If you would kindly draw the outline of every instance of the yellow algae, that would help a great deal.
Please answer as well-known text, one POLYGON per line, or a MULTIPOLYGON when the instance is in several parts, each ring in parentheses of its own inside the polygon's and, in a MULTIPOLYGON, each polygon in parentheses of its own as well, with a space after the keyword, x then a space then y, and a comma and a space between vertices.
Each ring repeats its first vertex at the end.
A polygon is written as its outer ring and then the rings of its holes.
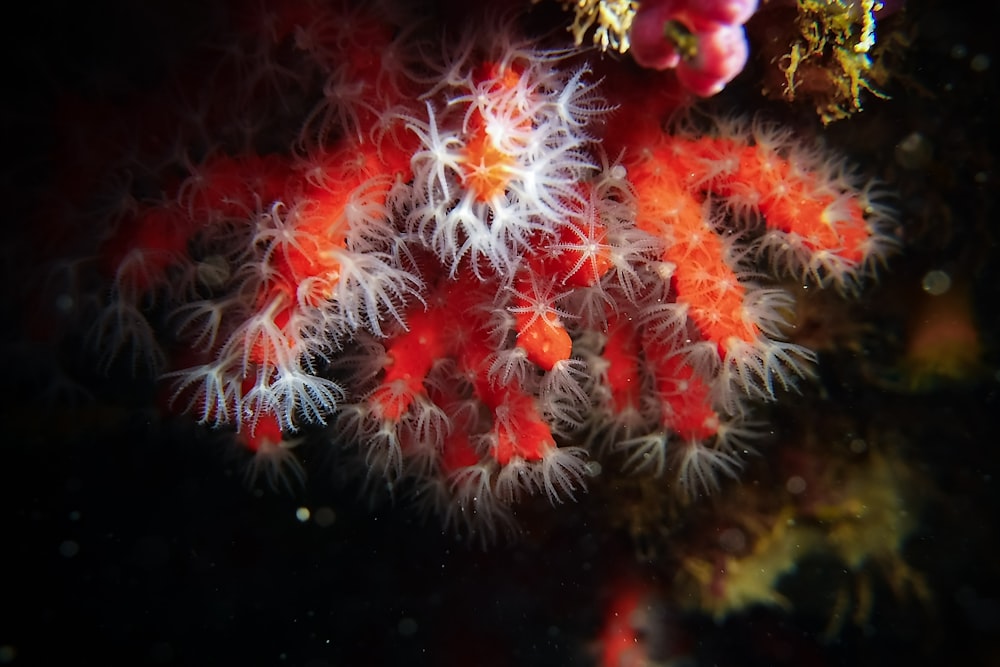
MULTIPOLYGON (((592 41, 603 51, 610 49, 626 54, 630 47, 628 35, 639 4, 636 0, 578 0, 574 2, 567 1, 560 3, 565 11, 574 11, 574 19, 568 30, 572 33, 576 45, 581 45, 588 33, 593 28, 592 41)), ((536 3, 540 0, 532 0, 536 3)))
MULTIPOLYGON (((785 77, 779 92, 765 88, 765 94, 774 94, 788 101, 804 99, 816 104, 816 110, 824 124, 847 117, 862 109, 862 98, 865 91, 881 98, 887 97, 881 88, 888 81, 888 71, 880 62, 881 49, 877 49, 876 13, 882 4, 872 0, 863 0, 859 3, 836 0, 798 0, 795 27, 797 34, 791 34, 791 44, 787 52, 777 58, 777 66, 785 77)), ((884 43, 895 44, 900 40, 895 37, 884 43)))

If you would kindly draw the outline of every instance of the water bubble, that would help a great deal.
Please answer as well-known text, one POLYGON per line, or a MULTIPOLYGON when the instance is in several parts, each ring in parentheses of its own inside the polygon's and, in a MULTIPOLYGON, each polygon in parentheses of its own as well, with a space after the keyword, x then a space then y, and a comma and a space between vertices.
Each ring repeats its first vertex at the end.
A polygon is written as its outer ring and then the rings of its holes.
POLYGON ((924 274, 921 285, 923 290, 929 294, 935 296, 941 295, 947 292, 951 286, 951 278, 949 274, 942 270, 932 270, 924 274))

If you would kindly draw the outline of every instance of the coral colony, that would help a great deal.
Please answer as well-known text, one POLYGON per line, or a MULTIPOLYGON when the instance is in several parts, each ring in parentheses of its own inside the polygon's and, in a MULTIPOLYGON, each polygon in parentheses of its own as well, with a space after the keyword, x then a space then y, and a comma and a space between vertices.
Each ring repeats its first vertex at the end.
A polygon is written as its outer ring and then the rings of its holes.
MULTIPOLYGON (((513 508, 532 493, 560 504, 579 493, 604 464, 659 476, 684 497, 712 491, 723 477, 736 477, 762 428, 749 417, 754 402, 769 401, 811 373, 814 353, 784 339, 793 298, 777 284, 780 276, 851 293, 892 248, 887 211, 843 161, 765 121, 677 114, 664 130, 665 113, 678 110, 625 58, 574 46, 564 33, 532 38, 515 11, 452 29, 422 25, 404 9, 386 4, 274 0, 238 18, 231 45, 177 80, 187 107, 147 100, 148 124, 164 113, 172 120, 142 131, 119 166, 129 180, 101 216, 92 256, 104 282, 93 291, 90 335, 108 360, 133 358, 161 376, 169 409, 228 432, 253 454, 250 469, 275 485, 296 482, 303 472, 292 448, 308 433, 358 456, 371 476, 438 514, 448 527, 489 536, 513 527, 513 508)), ((714 94, 742 69, 747 51, 741 25, 755 9, 750 2, 601 3, 573 27, 579 37, 596 25, 597 39, 675 77, 696 95, 714 94)))

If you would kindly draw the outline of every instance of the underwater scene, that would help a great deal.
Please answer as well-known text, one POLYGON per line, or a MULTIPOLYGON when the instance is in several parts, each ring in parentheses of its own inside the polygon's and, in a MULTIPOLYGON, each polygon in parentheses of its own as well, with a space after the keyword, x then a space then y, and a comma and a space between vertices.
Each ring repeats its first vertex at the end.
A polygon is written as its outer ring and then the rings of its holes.
POLYGON ((1000 411, 998 63, 991 17, 939 0, 186 0, 28 5, 7 26, 8 100, 2 105, 5 209, 2 266, 4 398, 0 477, 6 578, 0 598, 0 664, 577 667, 1000 665, 1000 542, 995 415, 1000 411))

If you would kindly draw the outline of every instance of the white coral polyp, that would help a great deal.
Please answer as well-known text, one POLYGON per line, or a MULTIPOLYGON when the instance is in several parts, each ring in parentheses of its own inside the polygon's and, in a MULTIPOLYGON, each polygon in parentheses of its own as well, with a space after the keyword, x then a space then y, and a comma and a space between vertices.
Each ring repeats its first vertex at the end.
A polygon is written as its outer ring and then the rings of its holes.
MULTIPOLYGON (((508 54, 492 63, 487 55, 484 66, 466 62, 464 74, 426 100, 426 118, 411 119, 408 125, 422 143, 412 160, 415 199, 407 227, 449 267, 453 276, 465 259, 480 273, 484 262, 499 274, 512 272, 538 235, 552 235, 586 204, 578 185, 601 169, 592 152, 592 140, 586 129, 592 118, 607 109, 594 91, 594 84, 584 80, 588 70, 563 70, 555 66, 560 53, 540 50, 512 58, 508 54)), ((452 63, 450 71, 461 67, 452 63)))

